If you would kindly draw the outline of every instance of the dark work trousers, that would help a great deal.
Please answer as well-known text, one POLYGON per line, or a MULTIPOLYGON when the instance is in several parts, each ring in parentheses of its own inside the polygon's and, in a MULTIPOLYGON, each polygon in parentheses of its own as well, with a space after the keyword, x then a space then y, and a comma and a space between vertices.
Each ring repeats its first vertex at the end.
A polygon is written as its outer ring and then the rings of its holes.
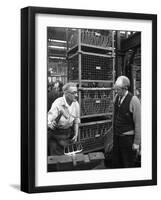
POLYGON ((112 168, 129 168, 134 167, 134 163, 136 156, 136 152, 132 150, 132 146, 134 141, 134 135, 123 135, 117 136, 119 135, 114 135, 113 142, 112 162, 112 168))
POLYGON ((53 155, 63 155, 64 153, 64 149, 67 145, 71 143, 71 139, 73 138, 74 134, 73 128, 70 128, 66 129, 56 129, 54 130, 48 129, 48 155, 52 156, 53 155))

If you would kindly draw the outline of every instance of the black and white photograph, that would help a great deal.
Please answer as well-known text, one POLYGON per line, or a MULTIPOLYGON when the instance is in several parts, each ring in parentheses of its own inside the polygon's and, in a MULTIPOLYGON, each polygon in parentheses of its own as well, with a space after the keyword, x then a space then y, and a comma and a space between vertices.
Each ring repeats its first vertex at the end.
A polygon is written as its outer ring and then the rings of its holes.
POLYGON ((157 185, 157 124, 157 106, 156 101, 157 89, 156 58, 157 52, 156 15, 131 13, 50 8, 38 7, 28 7, 21 10, 21 29, 22 33, 21 44, 21 99, 22 103, 21 110, 22 121, 21 130, 21 190, 27 192, 49 192, 108 188, 153 185, 157 185))
POLYGON ((161 123, 161 91, 160 87, 161 83, 161 43, 160 39, 161 31, 161 10, 160 1, 156 0, 150 1, 108 0, 83 0, 79 1, 73 0, 41 0, 37 1, 31 0, 6 0, 1 2, 1 29, 0 33, 1 43, 1 99, 1 136, 0 193, 1 199, 32 200, 89 200, 109 199, 116 200, 154 200, 160 200, 161 192, 161 174, 159 170, 161 166, 161 160, 159 155, 161 151, 160 137, 161 123))
POLYGON ((86 29, 55 27, 47 27, 47 100, 48 122, 47 121, 48 153, 47 157, 48 172, 61 171, 106 169, 121 168, 132 168, 141 167, 141 32, 135 31, 95 29, 86 29))

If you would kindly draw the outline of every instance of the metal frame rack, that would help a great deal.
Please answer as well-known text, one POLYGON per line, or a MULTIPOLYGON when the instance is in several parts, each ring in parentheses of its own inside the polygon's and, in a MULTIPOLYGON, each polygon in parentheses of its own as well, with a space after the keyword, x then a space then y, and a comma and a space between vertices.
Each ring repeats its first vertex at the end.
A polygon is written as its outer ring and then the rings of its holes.
POLYGON ((68 74, 68 79, 69 81, 78 83, 79 91, 79 98, 81 122, 79 130, 79 140, 83 146, 83 152, 86 153, 94 151, 103 149, 104 145, 104 137, 109 134, 109 138, 111 139, 112 114, 113 100, 113 92, 112 88, 114 83, 115 72, 114 67, 115 67, 114 36, 114 32, 112 31, 101 30, 81 29, 69 29, 67 32, 67 44, 68 74))

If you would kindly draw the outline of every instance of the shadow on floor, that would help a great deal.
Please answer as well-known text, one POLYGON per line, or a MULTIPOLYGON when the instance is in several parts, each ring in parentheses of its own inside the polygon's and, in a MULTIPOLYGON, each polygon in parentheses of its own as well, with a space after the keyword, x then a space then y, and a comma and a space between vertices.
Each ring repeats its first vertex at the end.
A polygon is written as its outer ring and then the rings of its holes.
POLYGON ((16 184, 10 184, 11 187, 17 190, 20 190, 20 185, 16 184))

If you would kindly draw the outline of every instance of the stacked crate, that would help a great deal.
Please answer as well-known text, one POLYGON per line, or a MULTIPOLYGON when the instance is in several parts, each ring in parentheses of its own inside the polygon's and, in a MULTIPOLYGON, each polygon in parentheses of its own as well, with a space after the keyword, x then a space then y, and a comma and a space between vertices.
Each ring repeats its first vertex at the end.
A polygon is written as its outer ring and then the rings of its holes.
POLYGON ((84 29, 68 29, 68 45, 67 43, 68 50, 68 81, 78 83, 79 89, 79 101, 81 113, 81 122, 79 130, 79 140, 83 147, 83 152, 86 153, 100 150, 104 149, 104 137, 110 134, 111 139, 112 129, 112 120, 113 92, 112 88, 114 83, 114 63, 115 59, 114 52, 114 36, 113 31, 100 30, 84 29))

